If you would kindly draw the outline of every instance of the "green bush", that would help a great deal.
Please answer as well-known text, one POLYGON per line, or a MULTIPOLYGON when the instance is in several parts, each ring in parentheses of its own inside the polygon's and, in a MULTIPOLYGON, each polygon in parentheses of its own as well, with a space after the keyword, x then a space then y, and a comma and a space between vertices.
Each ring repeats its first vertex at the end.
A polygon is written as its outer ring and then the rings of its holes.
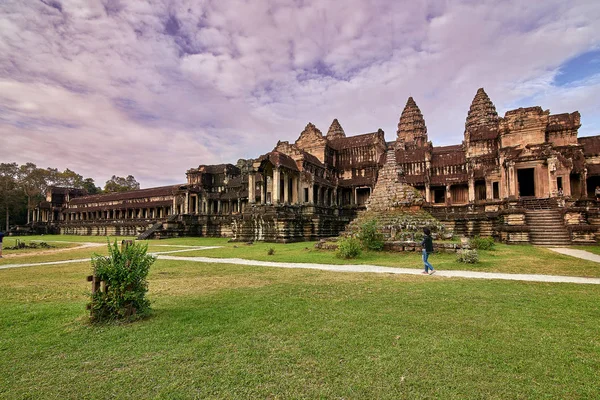
POLYGON ((93 254, 92 259, 93 272, 97 279, 105 283, 105 287, 92 294, 91 311, 91 322, 100 322, 118 320, 133 320, 147 315, 150 311, 150 302, 145 296, 148 289, 147 277, 150 267, 157 258, 147 254, 147 244, 134 243, 119 249, 116 240, 113 246, 108 242, 109 256, 103 256, 93 254))
POLYGON ((491 250, 494 248, 495 244, 494 239, 491 237, 484 237, 484 238, 477 236, 475 236, 469 240, 469 244, 471 248, 481 250, 491 250))
POLYGON ((358 239, 350 237, 351 238, 343 238, 338 241, 338 246, 336 254, 338 256, 336 257, 348 259, 359 257, 362 253, 361 243, 358 239))
POLYGON ((270 255, 274 255, 275 253, 275 249, 273 248, 269 248, 267 254, 270 255))
POLYGON ((469 264, 473 264, 478 262, 479 258, 478 253, 476 249, 462 249, 457 252, 457 262, 469 264))
POLYGON ((379 251, 383 249, 384 245, 384 240, 383 235, 377 231, 377 221, 373 219, 361 225, 358 237, 362 244, 365 249, 379 251))

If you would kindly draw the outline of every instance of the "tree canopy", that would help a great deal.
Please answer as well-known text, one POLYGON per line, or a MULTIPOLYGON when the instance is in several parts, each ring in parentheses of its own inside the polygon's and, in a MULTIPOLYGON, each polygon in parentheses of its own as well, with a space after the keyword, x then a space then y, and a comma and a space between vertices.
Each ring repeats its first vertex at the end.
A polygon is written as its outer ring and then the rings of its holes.
MULTIPOLYGON (((40 201, 44 199, 48 188, 54 186, 81 189, 85 189, 88 194, 98 194, 103 192, 101 188, 96 186, 93 178, 86 178, 68 168, 61 172, 56 168, 39 168, 33 163, 28 163, 21 165, 14 163, 0 163, 0 227, 6 227, 7 231, 11 225, 29 223, 31 212, 40 201)), ((114 176, 107 182, 105 188, 106 192, 118 192, 139 189, 140 185, 133 176, 129 175, 125 178, 114 176)))
POLYGON ((111 179, 107 181, 104 188, 104 192, 109 193, 117 192, 121 192, 140 189, 140 185, 132 175, 128 175, 126 178, 120 177, 113 175, 111 179))

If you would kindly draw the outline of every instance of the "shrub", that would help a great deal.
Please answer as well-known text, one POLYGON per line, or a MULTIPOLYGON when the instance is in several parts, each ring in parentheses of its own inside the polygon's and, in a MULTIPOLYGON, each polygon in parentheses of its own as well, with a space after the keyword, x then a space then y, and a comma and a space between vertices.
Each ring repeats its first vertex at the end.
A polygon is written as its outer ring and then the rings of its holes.
POLYGON ((150 302, 145 296, 148 289, 147 277, 150 267, 157 258, 147 254, 147 244, 134 243, 119 249, 116 240, 113 246, 108 242, 109 256, 103 256, 93 254, 92 259, 93 272, 96 278, 105 283, 105 288, 92 294, 91 311, 91 322, 99 322, 117 320, 133 320, 147 315, 150 311, 150 302))
POLYGON ((343 258, 347 259, 359 257, 361 255, 362 251, 361 247, 361 243, 358 239, 354 238, 345 238, 338 241, 338 246, 336 254, 338 258, 343 258))
POLYGON ((457 262, 471 264, 477 263, 479 260, 478 254, 477 250, 473 249, 462 249, 457 252, 457 262))
POLYGON ((360 230, 358 236, 362 244, 365 249, 378 251, 382 250, 384 246, 384 242, 383 235, 377 231, 377 221, 373 219, 361 225, 360 230))
POLYGON ((475 236, 469 240, 470 247, 474 249, 483 250, 492 250, 494 247, 495 243, 493 238, 491 237, 487 237, 483 238, 478 236, 475 236))
POLYGON ((275 252, 274 248, 269 248, 267 253, 269 254, 267 255, 274 255, 275 253, 275 252))

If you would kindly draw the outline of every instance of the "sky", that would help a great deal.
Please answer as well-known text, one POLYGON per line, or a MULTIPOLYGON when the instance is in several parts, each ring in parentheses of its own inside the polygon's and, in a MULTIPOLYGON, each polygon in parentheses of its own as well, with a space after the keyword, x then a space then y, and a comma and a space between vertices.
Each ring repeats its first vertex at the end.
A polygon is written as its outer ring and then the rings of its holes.
POLYGON ((144 188, 185 182, 185 171, 203 164, 234 163, 240 158, 255 158, 273 149, 279 140, 294 142, 309 121, 325 133, 335 117, 349 136, 384 129, 388 142, 395 139, 399 116, 409 96, 413 97, 424 115, 430 140, 437 146, 461 143, 468 109, 477 89, 483 86, 501 115, 511 109, 538 105, 555 113, 578 111, 582 114, 580 136, 600 135, 600 1, 495 1, 313 0, 152 0, 1 0, 0 5, 0 162, 35 163, 40 167, 69 168, 103 185, 113 175, 134 175, 144 188))

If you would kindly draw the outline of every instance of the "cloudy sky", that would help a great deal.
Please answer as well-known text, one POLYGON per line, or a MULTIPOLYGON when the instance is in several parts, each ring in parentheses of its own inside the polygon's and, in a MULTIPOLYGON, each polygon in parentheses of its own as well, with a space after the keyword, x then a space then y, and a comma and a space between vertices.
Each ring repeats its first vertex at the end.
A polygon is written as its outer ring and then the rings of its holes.
POLYGON ((94 179, 100 187, 111 176, 133 174, 144 187, 185 182, 185 171, 200 164, 236 162, 238 158, 252 158, 271 150, 278 140, 294 141, 310 120, 325 133, 334 118, 338 118, 348 136, 383 129, 388 140, 394 140, 399 116, 409 96, 413 96, 424 115, 433 145, 457 144, 462 140, 466 115, 477 88, 484 87, 500 113, 522 106, 539 105, 556 113, 580 111, 583 118, 579 136, 600 134, 600 1, 492 1, 308 0, 152 0, 1 0, 0 5, 0 162, 33 162, 42 167, 69 168, 94 179))

